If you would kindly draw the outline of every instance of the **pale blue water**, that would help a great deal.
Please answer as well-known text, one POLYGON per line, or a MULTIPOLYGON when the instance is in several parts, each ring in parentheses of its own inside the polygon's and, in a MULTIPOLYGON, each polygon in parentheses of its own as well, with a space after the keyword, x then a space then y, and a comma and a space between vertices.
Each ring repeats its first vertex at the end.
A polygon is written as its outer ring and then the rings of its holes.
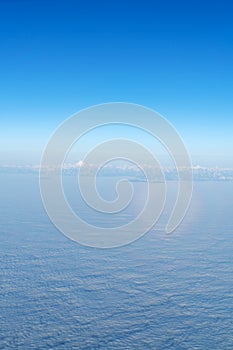
POLYGON ((0 237, 1 241, 0 304, 1 311, 0 322, 0 349, 158 349, 181 350, 186 349, 233 350, 233 218, 232 214, 233 194, 233 182, 200 182, 195 184, 192 206, 186 218, 176 232, 170 236, 166 236, 159 225, 160 230, 152 232, 130 245, 118 249, 104 250, 86 248, 68 240, 53 227, 45 213, 40 200, 38 186, 38 178, 34 175, 0 175, 1 205, 0 237))

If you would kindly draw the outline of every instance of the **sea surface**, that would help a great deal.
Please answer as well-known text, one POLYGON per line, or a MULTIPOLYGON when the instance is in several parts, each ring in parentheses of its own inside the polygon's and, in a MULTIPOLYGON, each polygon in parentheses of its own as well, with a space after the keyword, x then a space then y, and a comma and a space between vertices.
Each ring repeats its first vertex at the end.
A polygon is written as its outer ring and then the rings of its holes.
MULTIPOLYGON (((82 246, 68 239, 55 228, 47 216, 40 198, 38 178, 35 174, 0 174, 0 181, 0 312, 0 349, 66 349, 93 350, 97 349, 148 350, 233 350, 233 182, 195 182, 192 202, 189 210, 183 222, 173 234, 168 235, 163 231, 170 208, 168 204, 164 214, 156 226, 148 233, 138 240, 126 246, 113 249, 99 249, 82 246)), ((136 202, 143 198, 143 183, 135 183, 138 194, 136 202)), ((73 180, 67 176, 65 180, 67 189, 67 197, 73 197, 69 187, 73 180)), ((174 193, 175 182, 168 185, 168 192, 174 193)), ((111 179, 103 180, 103 185, 109 187, 111 179)), ((129 219, 133 212, 128 209, 129 219)), ((105 227, 109 224, 106 218, 105 227)))

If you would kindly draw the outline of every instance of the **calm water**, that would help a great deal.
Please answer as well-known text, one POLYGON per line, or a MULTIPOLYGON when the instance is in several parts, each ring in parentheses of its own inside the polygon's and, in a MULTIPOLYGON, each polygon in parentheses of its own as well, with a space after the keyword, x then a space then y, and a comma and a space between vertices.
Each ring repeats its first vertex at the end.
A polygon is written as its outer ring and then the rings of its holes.
MULTIPOLYGON (((233 182, 200 182, 195 184, 192 206, 181 226, 170 236, 166 236, 162 229, 166 218, 162 218, 154 230, 132 244, 118 249, 102 250, 83 247, 67 239, 54 228, 45 214, 39 197, 38 178, 34 175, 0 175, 1 193, 1 206, 0 237, 1 241, 0 304, 1 311, 0 322, 0 349, 7 349, 154 349, 182 350, 187 349, 233 350, 233 200, 233 182)), ((174 184, 169 184, 172 192, 174 184)), ((135 184, 140 188, 144 184, 135 184)))

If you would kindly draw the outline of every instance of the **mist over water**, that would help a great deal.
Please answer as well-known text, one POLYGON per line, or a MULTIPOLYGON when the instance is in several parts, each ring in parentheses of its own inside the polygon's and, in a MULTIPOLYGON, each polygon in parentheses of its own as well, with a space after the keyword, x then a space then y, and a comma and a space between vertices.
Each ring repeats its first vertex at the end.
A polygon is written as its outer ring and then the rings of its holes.
MULTIPOLYGON (((38 177, 34 174, 0 174, 1 204, 0 236, 1 240, 0 301, 0 348, 5 349, 167 349, 175 350, 192 349, 229 350, 233 348, 233 300, 232 296, 233 284, 233 259, 232 255, 233 239, 233 223, 232 212, 233 182, 196 182, 190 209, 179 228, 171 235, 166 235, 164 229, 176 192, 176 182, 168 182, 169 201, 162 216, 154 229, 132 244, 116 249, 97 249, 84 247, 69 240, 54 228, 43 208, 39 194, 38 177)), ((74 178, 67 176, 64 180, 67 197, 77 212, 81 208, 83 216, 91 221, 98 220, 106 226, 111 225, 110 217, 98 217, 85 212, 85 206, 81 207, 77 192, 73 191, 74 178)), ((129 220, 140 209, 143 196, 145 183, 136 182, 135 187, 135 201, 120 217, 120 221, 129 220)), ((99 181, 100 191, 106 198, 114 198, 114 179, 107 178, 99 181)))

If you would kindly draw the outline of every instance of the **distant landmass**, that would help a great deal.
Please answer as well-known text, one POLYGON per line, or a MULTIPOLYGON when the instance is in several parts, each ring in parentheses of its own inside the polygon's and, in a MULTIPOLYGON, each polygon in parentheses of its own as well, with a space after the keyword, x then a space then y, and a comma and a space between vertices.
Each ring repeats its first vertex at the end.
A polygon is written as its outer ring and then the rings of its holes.
MULTIPOLYGON (((92 176, 97 173, 97 176, 105 176, 109 177, 114 176, 125 177, 132 181, 146 181, 145 175, 141 169, 135 165, 131 165, 123 163, 117 165, 107 164, 99 170, 99 165, 93 164, 87 164, 80 160, 78 163, 64 163, 62 170, 64 175, 74 175, 82 169, 82 175, 88 176, 92 176)), ((194 181, 233 181, 233 168, 204 167, 199 165, 192 166, 193 178, 194 181)), ((26 174, 30 173, 34 174, 38 174, 41 168, 40 165, 2 165, 0 168, 0 173, 13 173, 26 174)), ((149 181, 162 181, 161 172, 159 168, 146 164, 142 168, 147 172, 149 181)), ((174 181, 178 180, 178 174, 176 169, 171 167, 163 167, 162 171, 166 180, 174 181)), ((49 172, 57 170, 56 166, 52 166, 42 170, 49 172)), ((185 173, 190 170, 182 167, 181 171, 185 173)))

